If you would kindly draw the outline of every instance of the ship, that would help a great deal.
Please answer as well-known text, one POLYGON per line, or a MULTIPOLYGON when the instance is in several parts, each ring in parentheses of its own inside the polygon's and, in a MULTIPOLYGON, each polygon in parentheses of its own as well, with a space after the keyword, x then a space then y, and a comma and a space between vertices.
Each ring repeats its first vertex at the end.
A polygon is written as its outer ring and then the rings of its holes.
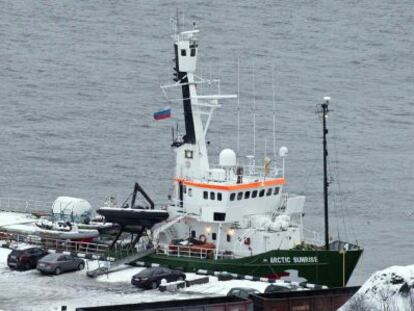
POLYGON ((174 83, 162 86, 163 92, 176 87, 182 96, 185 132, 180 134, 173 131, 172 147, 176 155, 175 173, 170 201, 166 209, 169 218, 152 225, 152 241, 156 252, 139 259, 144 262, 183 269, 190 272, 198 270, 223 271, 236 274, 271 279, 285 279, 294 278, 331 287, 346 286, 364 250, 359 245, 341 240, 330 240, 328 226, 328 195, 326 136, 326 115, 328 111, 329 97, 322 104, 324 144, 325 243, 310 243, 305 236, 303 221, 305 196, 289 194, 284 191, 287 180, 285 174, 285 161, 288 151, 287 147, 280 147, 277 159, 264 158, 262 163, 256 165, 258 161, 254 155, 243 158, 230 148, 224 148, 218 155, 218 164, 211 163, 208 154, 208 143, 206 137, 214 112, 221 107, 221 102, 237 98, 237 94, 197 94, 204 84, 210 84, 215 81, 203 79, 196 74, 197 60, 199 52, 199 28, 181 31, 178 22, 173 35, 174 57, 174 83))

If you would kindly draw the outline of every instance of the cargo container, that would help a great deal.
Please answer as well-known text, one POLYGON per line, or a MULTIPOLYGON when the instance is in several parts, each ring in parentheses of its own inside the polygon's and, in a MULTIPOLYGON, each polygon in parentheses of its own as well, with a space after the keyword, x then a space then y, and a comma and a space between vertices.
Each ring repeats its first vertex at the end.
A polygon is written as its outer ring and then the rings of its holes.
POLYGON ((315 290, 298 291, 288 292, 280 292, 265 294, 261 294, 251 295, 250 298, 253 303, 253 307, 254 311, 335 311, 345 303, 360 287, 345 287, 341 288, 335 288, 315 290))
POLYGON ((150 303, 126 304, 122 305, 102 306, 93 307, 77 308, 76 311, 145 311, 149 310, 154 311, 160 310, 173 311, 185 311, 183 310, 192 311, 248 311, 252 310, 252 301, 234 297, 213 297, 211 298, 206 298, 182 300, 167 301, 150 303))

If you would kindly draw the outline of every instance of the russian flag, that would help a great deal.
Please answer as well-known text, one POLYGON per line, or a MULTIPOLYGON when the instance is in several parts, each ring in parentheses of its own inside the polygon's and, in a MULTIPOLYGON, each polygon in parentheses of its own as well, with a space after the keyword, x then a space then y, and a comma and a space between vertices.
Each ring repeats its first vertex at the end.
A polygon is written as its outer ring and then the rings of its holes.
POLYGON ((161 120, 166 119, 171 117, 171 109, 170 107, 166 107, 154 113, 153 116, 154 120, 161 120))

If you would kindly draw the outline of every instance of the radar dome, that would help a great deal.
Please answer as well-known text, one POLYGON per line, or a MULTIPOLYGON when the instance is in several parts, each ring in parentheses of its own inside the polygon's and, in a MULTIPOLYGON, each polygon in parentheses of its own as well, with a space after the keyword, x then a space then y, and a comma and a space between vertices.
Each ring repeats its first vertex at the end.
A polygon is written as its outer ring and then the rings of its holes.
POLYGON ((286 157, 288 154, 288 148, 284 146, 282 146, 279 150, 279 156, 282 157, 286 157))
POLYGON ((231 167, 236 166, 236 155, 234 151, 230 149, 224 149, 220 152, 219 159, 219 165, 223 167, 231 167))

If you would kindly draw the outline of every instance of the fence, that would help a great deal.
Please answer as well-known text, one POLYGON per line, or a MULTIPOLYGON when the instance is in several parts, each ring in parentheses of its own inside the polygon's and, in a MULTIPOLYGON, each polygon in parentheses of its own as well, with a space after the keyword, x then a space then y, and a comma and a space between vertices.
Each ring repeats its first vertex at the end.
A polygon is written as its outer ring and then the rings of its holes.
POLYGON ((105 244, 67 240, 41 237, 32 235, 19 234, 11 233, 6 233, 0 232, 0 239, 9 245, 13 243, 25 243, 38 246, 43 248, 47 250, 54 250, 58 252, 62 252, 65 251, 73 253, 78 253, 98 255, 106 255, 109 250, 109 246, 105 244))

